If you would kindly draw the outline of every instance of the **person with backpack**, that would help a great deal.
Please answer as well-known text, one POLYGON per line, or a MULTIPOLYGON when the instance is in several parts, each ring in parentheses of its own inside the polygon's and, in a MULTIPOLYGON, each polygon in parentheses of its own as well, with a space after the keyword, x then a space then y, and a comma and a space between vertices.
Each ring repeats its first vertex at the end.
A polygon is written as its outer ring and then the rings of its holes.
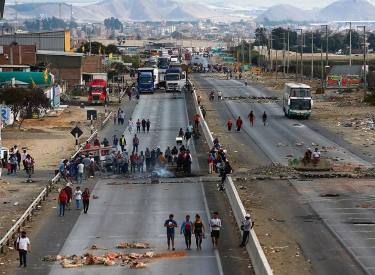
POLYGON ((184 234, 186 247, 186 250, 191 250, 191 240, 193 223, 192 222, 190 219, 190 215, 186 215, 186 220, 183 221, 181 225, 180 232, 181 235, 184 234))
POLYGON ((18 267, 26 267, 27 265, 27 252, 31 252, 31 248, 30 241, 28 237, 26 237, 26 231, 22 231, 21 234, 21 236, 17 238, 16 243, 16 251, 20 252, 19 253, 20 266, 18 267))

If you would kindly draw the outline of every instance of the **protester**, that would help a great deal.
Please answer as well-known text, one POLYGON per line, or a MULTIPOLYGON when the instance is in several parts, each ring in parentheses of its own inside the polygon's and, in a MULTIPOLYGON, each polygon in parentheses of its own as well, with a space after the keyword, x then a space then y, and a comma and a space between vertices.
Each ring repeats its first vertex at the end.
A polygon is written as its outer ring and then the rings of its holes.
POLYGON ((18 267, 26 267, 27 265, 27 252, 31 252, 31 248, 30 241, 28 237, 26 237, 26 231, 22 231, 21 233, 21 237, 18 237, 16 243, 16 249, 19 253, 20 266, 18 267))
POLYGON ((221 225, 222 227, 221 221, 218 217, 218 212, 214 212, 214 217, 211 219, 210 224, 211 230, 212 248, 214 250, 218 248, 218 242, 220 235, 220 231, 221 225))
POLYGON ((182 234, 183 233, 185 238, 186 250, 191 250, 190 245, 191 247, 191 239, 193 223, 192 222, 190 219, 190 215, 186 215, 186 220, 183 221, 181 225, 180 234, 182 234))
POLYGON ((60 213, 59 215, 60 217, 65 215, 65 212, 67 200, 67 195, 64 188, 62 188, 59 194, 58 200, 58 204, 60 208, 60 213))
POLYGON ((172 214, 170 214, 169 217, 169 219, 165 221, 164 226, 165 227, 167 228, 167 238, 168 250, 170 250, 170 242, 172 245, 172 249, 174 252, 175 248, 174 245, 175 231, 175 227, 178 227, 177 222, 174 220, 173 219, 174 215, 172 214))
POLYGON ((245 221, 242 221, 243 235, 242 241, 239 247, 244 247, 246 245, 247 241, 250 232, 251 231, 249 230, 253 228, 253 224, 250 218, 250 214, 246 214, 245 217, 245 221))

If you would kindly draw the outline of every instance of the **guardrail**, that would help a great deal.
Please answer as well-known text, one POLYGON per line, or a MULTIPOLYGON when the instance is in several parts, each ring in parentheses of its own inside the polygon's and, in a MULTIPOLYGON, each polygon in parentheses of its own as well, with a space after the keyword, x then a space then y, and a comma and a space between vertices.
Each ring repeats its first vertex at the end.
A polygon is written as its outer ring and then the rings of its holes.
MULTIPOLYGON (((4 253, 4 246, 14 246, 9 241, 15 239, 17 233, 19 234, 21 231, 21 227, 26 225, 26 221, 29 221, 31 216, 33 215, 35 210, 36 210, 36 206, 41 205, 42 201, 44 201, 51 191, 55 184, 59 181, 61 176, 60 172, 55 175, 47 185, 30 205, 28 208, 12 227, 5 235, 0 241, 0 253, 4 253)), ((90 142, 98 135, 98 129, 86 140, 90 142)), ((82 145, 72 156, 71 158, 75 158, 79 152, 83 149, 82 145)), ((109 119, 112 112, 110 113, 103 122, 107 120, 107 121, 101 129, 105 126, 109 119)))
POLYGON ((100 125, 100 130, 102 130, 108 122, 110 118, 111 117, 113 112, 111 111, 108 115, 100 125))
POLYGON ((21 226, 25 226, 26 222, 30 220, 30 218, 34 213, 36 206, 41 204, 42 201, 45 200, 47 192, 46 189, 48 188, 44 188, 43 190, 24 213, 0 241, 0 252, 3 253, 4 251, 4 246, 9 246, 14 244, 10 244, 10 240, 15 238, 16 233, 20 233, 21 231, 21 226))
MULTIPOLYGON (((254 230, 250 230, 249 238, 248 242, 246 246, 247 251, 250 257, 254 268, 255 274, 260 275, 272 275, 273 273, 270 267, 266 257, 261 247, 258 239, 254 230)), ((225 188, 228 199, 235 217, 239 230, 243 235, 243 233, 240 229, 242 224, 241 222, 246 214, 245 210, 242 203, 237 191, 230 176, 227 176, 226 179, 226 188, 225 188)), ((193 94, 195 107, 197 112, 202 118, 200 123, 208 145, 209 149, 213 148, 213 138, 211 133, 206 122, 203 118, 201 110, 201 106, 197 105, 197 97, 195 93, 193 94)))

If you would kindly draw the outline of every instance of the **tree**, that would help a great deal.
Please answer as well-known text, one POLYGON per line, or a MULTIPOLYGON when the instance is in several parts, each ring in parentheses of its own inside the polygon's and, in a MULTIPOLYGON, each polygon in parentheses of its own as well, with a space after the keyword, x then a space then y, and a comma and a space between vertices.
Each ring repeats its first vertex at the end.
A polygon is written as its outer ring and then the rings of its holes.
POLYGON ((111 53, 116 54, 120 54, 120 52, 117 47, 117 46, 113 44, 109 44, 109 45, 105 47, 105 53, 107 54, 111 53))
POLYGON ((258 46, 258 45, 262 46, 264 45, 268 45, 268 38, 266 32, 267 30, 264 28, 257 28, 255 32, 256 34, 256 38, 255 43, 254 45, 258 46))
POLYGON ((369 44, 369 48, 371 49, 375 49, 375 34, 373 33, 372 33, 368 36, 367 41, 369 44))
POLYGON ((118 18, 111 17, 104 20, 104 24, 107 29, 114 30, 119 30, 123 28, 123 24, 120 22, 118 18))
MULTIPOLYGON (((361 41, 359 33, 353 30, 352 29, 351 40, 351 44, 353 49, 359 49, 363 43, 363 41, 361 41)), ((350 33, 348 32, 345 37, 344 42, 347 47, 350 47, 350 33)))
POLYGON ((329 37, 328 46, 328 51, 330 52, 334 52, 338 51, 338 50, 343 48, 344 44, 344 39, 343 35, 339 33, 336 33, 329 37))
POLYGON ((181 32, 175 31, 171 33, 171 37, 174 39, 179 39, 183 38, 183 34, 181 32))
POLYGON ((28 89, 24 88, 16 87, 11 87, 7 88, 0 93, 0 100, 6 104, 10 108, 13 113, 14 117, 14 123, 17 114, 27 114, 22 117, 31 117, 32 112, 36 112, 39 107, 50 108, 50 100, 45 95, 43 90, 39 88, 33 88, 29 87, 28 89), (25 108, 27 112, 21 112, 25 108))
POLYGON ((78 26, 77 22, 74 20, 70 20, 69 23, 69 29, 76 29, 78 26))

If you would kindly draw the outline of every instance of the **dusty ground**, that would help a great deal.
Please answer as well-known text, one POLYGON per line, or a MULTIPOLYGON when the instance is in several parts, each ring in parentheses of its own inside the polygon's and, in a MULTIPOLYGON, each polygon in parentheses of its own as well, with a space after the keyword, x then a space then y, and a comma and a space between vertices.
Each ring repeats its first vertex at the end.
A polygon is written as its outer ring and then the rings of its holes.
MULTIPOLYGON (((84 133, 79 142, 83 142, 89 135, 89 123, 86 119, 86 110, 75 106, 70 106, 58 116, 47 117, 40 120, 27 120, 23 122, 21 129, 16 128, 4 128, 2 134, 3 146, 12 147, 16 144, 20 148, 26 146, 29 153, 36 159, 36 166, 35 183, 23 183, 27 179, 23 170, 15 177, 10 177, 3 173, 0 183, 0 203, 2 207, 0 211, 0 233, 2 237, 12 224, 12 220, 16 220, 52 177, 57 166, 61 159, 69 157, 73 152, 75 141, 69 132, 75 125, 79 126, 84 133), (18 201, 18 205, 13 204, 18 201)), ((239 193, 246 209, 251 209, 252 217, 256 224, 255 230, 275 274, 312 274, 310 263, 303 255, 296 240, 295 232, 288 232, 282 223, 276 223, 271 220, 280 214, 277 209, 269 209, 267 202, 267 198, 258 184, 247 179, 237 183, 239 193)), ((374 142, 374 132, 368 129, 368 119, 372 119, 373 114, 372 107, 360 102, 361 92, 345 93, 338 94, 334 91, 328 91, 323 95, 316 95, 311 119, 341 136, 370 156, 374 142), (342 127, 344 121, 356 123, 351 127, 342 127)), ((197 94, 202 96, 203 102, 207 109, 207 121, 211 130, 228 151, 228 156, 232 161, 235 171, 234 178, 245 178, 249 167, 256 167, 261 164, 255 159, 250 158, 246 151, 238 152, 224 126, 216 118, 215 112, 208 100, 206 93, 197 86, 197 94)), ((258 82, 281 95, 284 82, 293 80, 281 79, 281 74, 276 82, 275 74, 259 75, 258 82)), ((318 87, 320 83, 316 82, 305 81, 314 88, 318 87)), ((103 107, 99 108, 99 115, 103 118, 103 107)), ((28 224, 28 231, 32 231, 32 225, 28 224)), ((267 195, 272 198, 272 191, 267 195)), ((6 256, 1 262, 6 262, 6 256)))
MULTIPOLYGON (((227 133, 226 129, 216 117, 215 112, 208 99, 206 92, 197 85, 197 94, 203 98, 202 104, 207 108, 207 121, 210 129, 228 151, 228 158, 233 162, 235 183, 245 208, 251 212, 256 225, 255 230, 269 262, 275 274, 312 274, 311 264, 304 256, 298 244, 296 232, 287 230, 282 222, 275 222, 275 216, 282 220, 284 215, 279 209, 273 209, 270 205, 274 190, 268 188, 266 192, 260 181, 250 181, 247 173, 250 167, 260 167, 256 159, 252 158, 247 149, 241 152, 227 133)), ((365 154, 372 155, 372 145, 374 145, 374 131, 367 128, 374 115, 373 107, 361 102, 362 91, 355 91, 351 93, 339 93, 335 90, 327 90, 324 95, 314 95, 313 113, 311 119, 347 140, 355 147, 359 148, 365 154), (344 122, 354 123, 352 127, 343 127, 344 122)), ((281 99, 285 82, 294 82, 294 76, 284 80, 281 73, 276 81, 275 73, 259 75, 257 82, 267 88, 276 92, 281 99)), ((306 80, 305 83, 311 86, 313 90, 321 85, 319 81, 306 80)))

